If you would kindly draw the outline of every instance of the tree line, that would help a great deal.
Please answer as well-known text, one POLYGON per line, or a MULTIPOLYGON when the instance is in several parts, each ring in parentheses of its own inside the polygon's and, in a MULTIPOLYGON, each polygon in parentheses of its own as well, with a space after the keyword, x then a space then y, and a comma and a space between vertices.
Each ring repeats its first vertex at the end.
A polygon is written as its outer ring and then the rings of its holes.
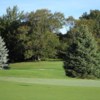
POLYGON ((0 34, 4 40, 9 51, 9 58, 11 62, 21 61, 30 60, 44 60, 47 58, 63 58, 66 49, 70 43, 70 37, 67 35, 70 34, 70 29, 75 28, 75 26, 79 26, 82 24, 87 26, 95 38, 98 44, 99 49, 100 47, 100 11, 98 10, 91 10, 89 14, 88 14, 85 12, 79 19, 75 19, 71 16, 67 18, 65 18, 64 14, 59 12, 52 13, 51 11, 46 9, 42 9, 28 13, 24 13, 23 11, 19 11, 17 6, 12 7, 14 8, 7 8, 6 12, 7 13, 1 16, 0 17, 0 34), (64 34, 58 31, 64 26, 71 28, 64 34))
POLYGON ((6 12, 7 13, 1 16, 0 17, 0 61, 3 63, 8 61, 7 57, 9 53, 9 62, 33 61, 37 61, 51 59, 51 58, 56 59, 63 59, 64 61, 64 67, 66 75, 73 77, 88 78, 95 77, 100 78, 100 11, 98 10, 90 10, 90 13, 83 13, 83 15, 78 19, 76 19, 72 16, 67 17, 69 18, 65 18, 64 14, 60 12, 57 12, 53 13, 49 10, 45 9, 36 10, 34 13, 34 11, 27 13, 22 12, 24 11, 19 11, 17 6, 12 7, 14 8, 7 8, 6 12), (66 30, 66 34, 62 34, 59 30, 64 26, 69 28, 69 30, 66 30))
POLYGON ((21 61, 32 60, 44 60, 48 58, 56 58, 57 52, 57 48, 59 44, 59 38, 56 33, 57 33, 60 28, 65 24, 65 19, 63 14, 59 12, 51 13, 52 12, 46 9, 37 10, 36 12, 25 13, 21 11, 21 12, 19 11, 17 6, 14 6, 11 10, 10 6, 6 11, 6 14, 0 17, 0 34, 4 40, 9 51, 9 58, 11 62, 21 61))

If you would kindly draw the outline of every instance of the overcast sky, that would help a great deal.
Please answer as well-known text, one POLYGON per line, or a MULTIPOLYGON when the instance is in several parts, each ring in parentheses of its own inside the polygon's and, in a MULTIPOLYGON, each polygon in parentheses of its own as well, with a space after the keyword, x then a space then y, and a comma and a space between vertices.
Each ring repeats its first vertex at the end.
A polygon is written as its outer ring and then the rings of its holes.
POLYGON ((60 12, 64 13, 65 17, 72 16, 76 18, 80 17, 84 12, 90 12, 88 11, 97 9, 100 10, 100 0, 0 0, 0 15, 6 14, 5 13, 7 8, 9 7, 13 7, 13 6, 17 5, 20 11, 28 12, 33 11, 37 11, 35 10, 45 8, 52 11, 53 12, 60 12))

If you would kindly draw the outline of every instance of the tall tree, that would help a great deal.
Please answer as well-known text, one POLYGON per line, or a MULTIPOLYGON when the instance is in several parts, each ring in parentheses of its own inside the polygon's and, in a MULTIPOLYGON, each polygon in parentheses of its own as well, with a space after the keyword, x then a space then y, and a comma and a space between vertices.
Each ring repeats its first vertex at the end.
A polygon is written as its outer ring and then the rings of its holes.
POLYGON ((100 49, 100 11, 98 10, 90 10, 90 12, 88 15, 86 12, 84 13, 83 14, 80 18, 81 19, 77 22, 80 23, 78 22, 83 23, 88 26, 90 31, 92 32, 96 39, 97 40, 99 49, 100 49))
POLYGON ((17 47, 16 44, 18 44, 17 31, 17 29, 20 25, 23 19, 23 12, 19 12, 18 9, 18 8, 19 7, 15 6, 12 8, 7 8, 6 13, 6 14, 1 17, 0 20, 0 26, 1 24, 0 30, 0 34, 4 39, 4 40, 6 43, 6 45, 9 50, 9 55, 10 61, 18 61, 18 60, 20 56, 18 52, 19 52, 16 47, 17 47))
POLYGON ((0 35, 0 67, 2 68, 6 68, 4 67, 8 68, 9 67, 4 65, 7 64, 8 60, 8 51, 5 45, 5 43, 0 35))
POLYGON ((50 57, 54 57, 56 54, 56 48, 59 43, 59 40, 56 34, 54 33, 61 28, 64 23, 61 21, 64 21, 64 17, 63 14, 59 13, 56 13, 52 14, 49 10, 43 9, 42 10, 38 10, 35 12, 31 12, 28 17, 28 21, 31 28, 30 33, 30 37, 32 41, 33 55, 33 59, 35 56, 35 59, 38 59, 43 58, 43 59, 47 57, 47 58, 50 57))
POLYGON ((64 67, 66 74, 67 75, 72 77, 87 78, 91 78, 95 77, 100 78, 100 54, 98 53, 98 49, 97 44, 93 36, 92 35, 89 31, 87 27, 88 26, 81 25, 77 27, 77 25, 75 28, 71 29, 70 34, 68 34, 71 39, 70 45, 69 46, 67 50, 66 51, 66 55, 64 59, 65 63, 64 61, 64 67))

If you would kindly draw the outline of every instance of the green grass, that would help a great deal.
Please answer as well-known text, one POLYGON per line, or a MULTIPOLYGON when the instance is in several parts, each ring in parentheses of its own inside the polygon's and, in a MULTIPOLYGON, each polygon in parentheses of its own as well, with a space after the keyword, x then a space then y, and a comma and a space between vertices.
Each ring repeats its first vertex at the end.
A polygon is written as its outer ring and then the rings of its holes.
POLYGON ((41 62, 26 62, 20 63, 10 64, 11 69, 9 70, 0 70, 0 100, 100 100, 100 81, 98 80, 89 80, 83 79, 85 80, 79 79, 73 79, 65 76, 63 68, 63 63, 60 61, 54 61, 56 62, 50 61, 43 62, 45 61, 41 62))
POLYGON ((94 87, 79 87, 69 86, 71 87, 67 86, 58 86, 48 85, 32 84, 21 83, 13 82, 8 82, 0 81, 0 100, 100 100, 100 88, 94 87))
POLYGON ((44 62, 29 62, 25 63, 27 62, 20 63, 10 64, 10 68, 12 69, 8 70, 0 70, 0 76, 6 76, 21 77, 27 77, 42 78, 66 78, 65 74, 64 73, 63 66, 62 68, 63 64, 61 61, 57 61, 53 62, 54 61, 50 62, 52 61, 44 61, 46 62, 42 61, 44 62))
POLYGON ((41 69, 39 68, 44 69, 62 69, 62 65, 63 65, 62 61, 43 61, 39 62, 26 62, 18 63, 10 64, 10 67, 13 69, 29 69, 27 70, 32 69, 41 69))

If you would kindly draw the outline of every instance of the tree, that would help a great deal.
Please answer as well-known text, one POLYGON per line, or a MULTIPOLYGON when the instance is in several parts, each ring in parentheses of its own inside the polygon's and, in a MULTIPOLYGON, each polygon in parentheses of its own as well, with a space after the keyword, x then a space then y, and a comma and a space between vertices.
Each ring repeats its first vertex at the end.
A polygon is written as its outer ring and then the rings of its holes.
POLYGON ((91 78, 95 77, 100 78, 100 54, 98 53, 98 49, 97 44, 94 38, 90 32, 89 31, 87 27, 88 26, 81 25, 79 27, 75 26, 72 30, 71 28, 70 34, 67 34, 70 36, 71 40, 70 44, 67 50, 66 51, 66 55, 64 59, 64 67, 66 74, 67 75, 72 77, 87 78, 91 78))
POLYGON ((8 51, 5 45, 5 43, 1 37, 0 35, 0 66, 3 70, 3 68, 7 68, 9 67, 4 65, 7 64, 8 58, 7 59, 8 55, 8 51))
POLYGON ((67 35, 67 34, 58 33, 57 36, 58 34, 59 40, 59 44, 57 48, 57 57, 61 59, 63 59, 65 57, 66 51, 67 46, 68 48, 68 43, 69 41, 67 35))
POLYGON ((9 57, 11 62, 18 61, 19 60, 21 55, 19 55, 20 49, 19 51, 16 45, 17 44, 18 46, 18 42, 17 33, 18 35, 17 29, 20 25, 23 19, 23 12, 18 11, 18 7, 16 6, 12 7, 14 8, 7 8, 6 13, 6 14, 1 17, 0 20, 0 34, 3 38, 5 42, 7 47, 9 50, 9 57))
POLYGON ((0 34, 3 38, 5 42, 7 47, 9 50, 9 54, 10 62, 22 61, 27 60, 36 59, 34 60, 42 59, 50 57, 55 57, 57 52, 56 52, 57 50, 56 49, 59 43, 59 41, 58 36, 54 33, 57 33, 62 27, 65 23, 65 19, 63 14, 59 12, 51 13, 51 11, 44 9, 36 10, 36 12, 32 12, 24 14, 23 13, 22 11, 20 12, 17 7, 17 6, 12 7, 14 8, 7 8, 6 13, 6 14, 0 17, 0 34))
MULTIPOLYGON (((19 50, 18 55, 20 55, 20 57, 19 61, 21 61, 26 60, 31 58, 33 54, 32 51, 32 42, 30 38, 30 33, 29 35, 30 27, 27 25, 23 24, 19 26, 17 30, 18 34, 17 33, 18 40, 18 44, 16 44, 17 47, 16 52, 18 49, 18 52, 19 50)), ((18 58, 19 58, 19 57, 18 56, 18 58)))
POLYGON ((67 27, 71 28, 74 27, 75 23, 76 24, 75 20, 76 21, 72 16, 70 16, 66 19, 66 23, 67 27))
POLYGON ((78 19, 78 25, 79 23, 79 22, 84 24, 88 26, 89 30, 92 32, 96 39, 96 40, 98 43, 99 51, 100 49, 100 11, 98 10, 90 10, 90 12, 88 15, 87 13, 83 13, 82 18, 81 16, 79 21, 78 19))
POLYGON ((48 31, 55 33, 53 32, 57 33, 59 30, 60 29, 64 26, 62 25, 65 25, 65 22, 66 20, 63 14, 59 12, 51 13, 51 11, 46 9, 39 9, 41 10, 36 10, 36 12, 33 12, 29 13, 28 20, 31 26, 33 26, 33 28, 37 28, 43 32, 46 30, 50 30, 48 31))
POLYGON ((54 57, 56 56, 56 48, 59 43, 59 40, 57 36, 54 32, 55 32, 60 29, 63 23, 60 21, 64 19, 64 16, 61 14, 60 13, 56 13, 52 14, 49 10, 43 9, 39 10, 35 11, 37 12, 31 12, 28 17, 27 20, 28 18, 28 22, 31 29, 30 30, 30 39, 32 43, 31 47, 33 51, 31 52, 31 56, 29 56, 36 60, 44 59, 54 57))

